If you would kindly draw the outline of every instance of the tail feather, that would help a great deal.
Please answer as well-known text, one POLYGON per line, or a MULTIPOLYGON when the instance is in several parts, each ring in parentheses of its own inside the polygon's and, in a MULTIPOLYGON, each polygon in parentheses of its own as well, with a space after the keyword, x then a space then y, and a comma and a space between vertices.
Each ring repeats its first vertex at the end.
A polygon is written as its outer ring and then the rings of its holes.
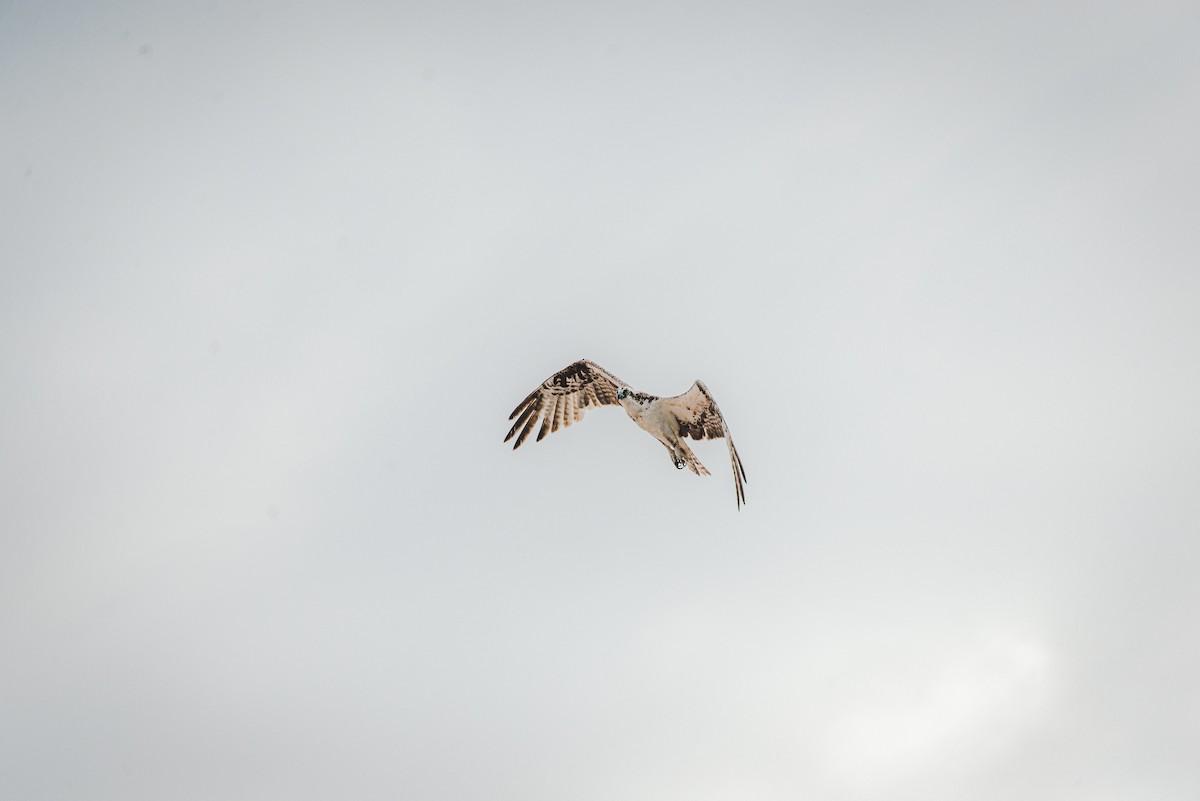
POLYGON ((679 443, 679 455, 684 462, 685 466, 697 475, 706 476, 711 475, 708 470, 685 443, 681 441, 679 443))

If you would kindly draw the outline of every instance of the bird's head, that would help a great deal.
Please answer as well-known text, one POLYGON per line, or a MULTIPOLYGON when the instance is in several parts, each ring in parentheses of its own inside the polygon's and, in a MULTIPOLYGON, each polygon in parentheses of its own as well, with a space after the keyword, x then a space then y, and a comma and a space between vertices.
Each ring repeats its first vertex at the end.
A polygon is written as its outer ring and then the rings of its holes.
POLYGON ((628 387, 621 387, 617 393, 617 400, 620 405, 628 411, 634 409, 642 409, 651 399, 651 397, 637 392, 628 387))

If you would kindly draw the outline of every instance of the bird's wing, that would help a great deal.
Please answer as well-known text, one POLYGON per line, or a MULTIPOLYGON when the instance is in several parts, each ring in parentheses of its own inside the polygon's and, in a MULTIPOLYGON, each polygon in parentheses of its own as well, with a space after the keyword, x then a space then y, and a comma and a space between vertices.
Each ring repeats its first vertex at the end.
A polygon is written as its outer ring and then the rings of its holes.
POLYGON ((681 395, 663 399, 662 403, 674 414, 678 421, 680 435, 699 440, 725 438, 729 450, 734 477, 738 507, 745 502, 743 484, 748 482, 738 454, 724 418, 703 382, 696 380, 688 392, 681 395))
POLYGON ((583 418, 587 407, 618 404, 617 393, 624 384, 616 377, 595 363, 581 359, 551 376, 521 402, 508 419, 517 419, 504 440, 508 441, 519 432, 513 450, 522 444, 540 418, 543 422, 536 438, 539 442, 544 436, 583 418))

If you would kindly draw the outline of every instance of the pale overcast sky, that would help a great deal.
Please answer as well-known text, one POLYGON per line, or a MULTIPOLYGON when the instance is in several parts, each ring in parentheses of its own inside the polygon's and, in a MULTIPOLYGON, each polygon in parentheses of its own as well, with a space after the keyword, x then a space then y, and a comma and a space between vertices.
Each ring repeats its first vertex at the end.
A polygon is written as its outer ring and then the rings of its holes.
POLYGON ((0 798, 21 799, 444 799, 448 801, 1195 801, 1200 788, 1200 5, 1184 2, 915 3, 43 2, 0 0, 0 798), (728 417, 751 482, 739 514, 723 442, 696 445, 711 479, 673 469, 660 446, 613 408, 515 453, 502 443, 509 411, 541 380, 580 356, 595 360, 643 391, 669 396, 703 378, 728 417))

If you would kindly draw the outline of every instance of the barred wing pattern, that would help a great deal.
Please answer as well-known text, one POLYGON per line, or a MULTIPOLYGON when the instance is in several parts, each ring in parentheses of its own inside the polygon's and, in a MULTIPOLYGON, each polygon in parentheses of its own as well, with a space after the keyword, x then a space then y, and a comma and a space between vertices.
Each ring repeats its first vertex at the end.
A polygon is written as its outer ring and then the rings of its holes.
POLYGON ((697 380, 687 392, 678 396, 667 398, 663 401, 678 420, 680 436, 689 437, 695 440, 716 439, 725 438, 728 447, 735 483, 735 489, 739 508, 745 502, 744 485, 748 480, 726 423, 717 405, 702 382, 697 380))
POLYGON ((581 359, 551 376, 520 403, 508 419, 517 419, 505 438, 506 443, 520 432, 513 446, 514 450, 521 445, 540 418, 542 422, 535 441, 540 441, 544 436, 583 418, 587 408, 606 405, 619 405, 616 394, 623 385, 620 380, 598 365, 585 359, 581 359))

